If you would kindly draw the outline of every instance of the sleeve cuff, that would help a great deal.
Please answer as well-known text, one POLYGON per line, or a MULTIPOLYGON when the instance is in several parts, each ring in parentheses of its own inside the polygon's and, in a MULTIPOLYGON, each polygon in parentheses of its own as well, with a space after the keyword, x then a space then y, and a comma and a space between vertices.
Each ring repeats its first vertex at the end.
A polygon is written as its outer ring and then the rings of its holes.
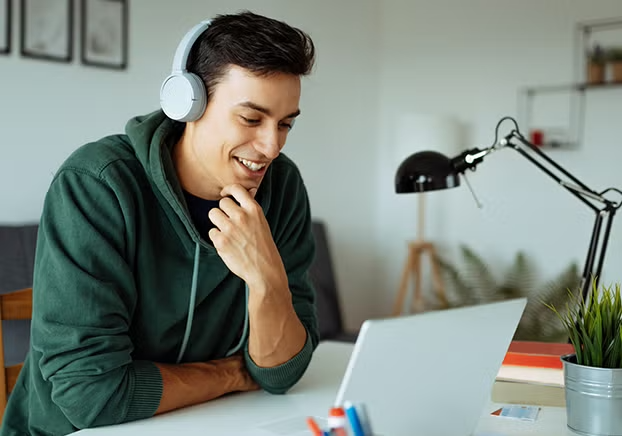
POLYGON ((129 371, 131 399, 125 421, 132 421, 147 418, 153 416, 157 410, 161 400, 163 389, 163 384, 161 375, 159 370, 154 363, 146 361, 134 361, 129 371))
POLYGON ((250 356, 247 343, 245 350, 245 358, 247 368, 252 378, 266 391, 273 394, 284 394, 299 381, 310 363, 313 352, 313 345, 307 330, 306 342, 301 351, 288 361, 276 367, 260 367, 255 364, 250 356))

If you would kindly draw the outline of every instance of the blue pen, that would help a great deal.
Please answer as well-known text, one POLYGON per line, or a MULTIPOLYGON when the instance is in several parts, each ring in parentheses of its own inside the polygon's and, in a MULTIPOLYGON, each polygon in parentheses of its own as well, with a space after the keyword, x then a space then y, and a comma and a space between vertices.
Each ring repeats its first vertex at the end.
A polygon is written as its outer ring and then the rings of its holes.
POLYGON ((355 407, 352 403, 346 402, 344 405, 346 415, 348 418, 352 432, 353 432, 353 436, 366 436, 365 432, 362 425, 355 407))
POLYGON ((374 435, 369 417, 365 404, 361 403, 356 406, 357 413, 362 426, 364 430, 364 436, 372 436, 374 435))

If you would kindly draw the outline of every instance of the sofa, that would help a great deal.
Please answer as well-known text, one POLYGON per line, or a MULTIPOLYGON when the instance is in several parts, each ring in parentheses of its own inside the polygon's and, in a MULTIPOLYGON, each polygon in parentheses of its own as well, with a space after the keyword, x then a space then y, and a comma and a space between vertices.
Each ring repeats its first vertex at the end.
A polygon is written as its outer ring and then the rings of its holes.
MULTIPOLYGON (((346 332, 344 328, 337 283, 334 271, 326 225, 317 219, 313 224, 313 232, 316 243, 316 256, 310 272, 311 277, 316 289, 317 297, 317 311, 321 340, 334 340, 354 342, 356 338, 356 332, 346 332)), ((26 225, 0 225, 0 294, 32 286, 33 269, 38 226, 34 224, 26 225)), ((22 362, 29 347, 30 321, 3 321, 3 334, 5 353, 5 364, 10 365, 22 362)))
MULTIPOLYGON (((33 224, 27 225, 0 225, 0 294, 33 286, 32 282, 35 250, 38 226, 33 224)), ((22 362, 29 347, 30 327, 30 321, 20 320, 16 321, 3 321, 3 337, 5 356, 5 364, 9 366, 22 362)))

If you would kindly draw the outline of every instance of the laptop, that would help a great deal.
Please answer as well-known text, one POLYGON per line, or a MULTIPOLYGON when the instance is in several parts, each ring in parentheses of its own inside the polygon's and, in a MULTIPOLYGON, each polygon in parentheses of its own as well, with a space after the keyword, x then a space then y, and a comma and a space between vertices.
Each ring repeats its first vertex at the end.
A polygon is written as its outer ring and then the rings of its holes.
POLYGON ((365 404, 375 436, 469 436, 473 434, 489 400, 493 384, 525 308, 527 299, 521 298, 506 301, 386 319, 368 320, 363 324, 337 395, 335 404, 342 405, 347 401, 365 404))
MULTIPOLYGON (((324 391, 332 398, 335 385, 340 384, 335 402, 340 405, 347 401, 365 403, 375 436, 471 436, 490 397, 492 386, 526 304, 525 298, 503 302, 364 322, 350 357, 340 352, 335 353, 335 367, 308 373, 294 390, 286 395, 274 396, 257 391, 239 396, 234 395, 146 420, 135 421, 112 427, 101 427, 79 431, 85 435, 121 435, 149 434, 153 436, 180 433, 191 435, 264 436, 311 436, 304 419, 311 415, 323 420, 328 407, 324 391)), ((325 420, 320 424, 326 428, 325 420)))

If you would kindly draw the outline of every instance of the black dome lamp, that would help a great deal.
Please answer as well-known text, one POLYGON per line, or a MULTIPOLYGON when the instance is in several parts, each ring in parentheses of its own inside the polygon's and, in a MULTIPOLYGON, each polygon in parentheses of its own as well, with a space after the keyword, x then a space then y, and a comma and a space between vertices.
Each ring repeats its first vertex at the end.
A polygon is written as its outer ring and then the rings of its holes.
POLYGON ((450 159, 441 153, 434 151, 422 151, 412 155, 402 162, 397 171, 395 182, 397 193, 423 192, 456 187, 460 186, 460 180, 450 159))

